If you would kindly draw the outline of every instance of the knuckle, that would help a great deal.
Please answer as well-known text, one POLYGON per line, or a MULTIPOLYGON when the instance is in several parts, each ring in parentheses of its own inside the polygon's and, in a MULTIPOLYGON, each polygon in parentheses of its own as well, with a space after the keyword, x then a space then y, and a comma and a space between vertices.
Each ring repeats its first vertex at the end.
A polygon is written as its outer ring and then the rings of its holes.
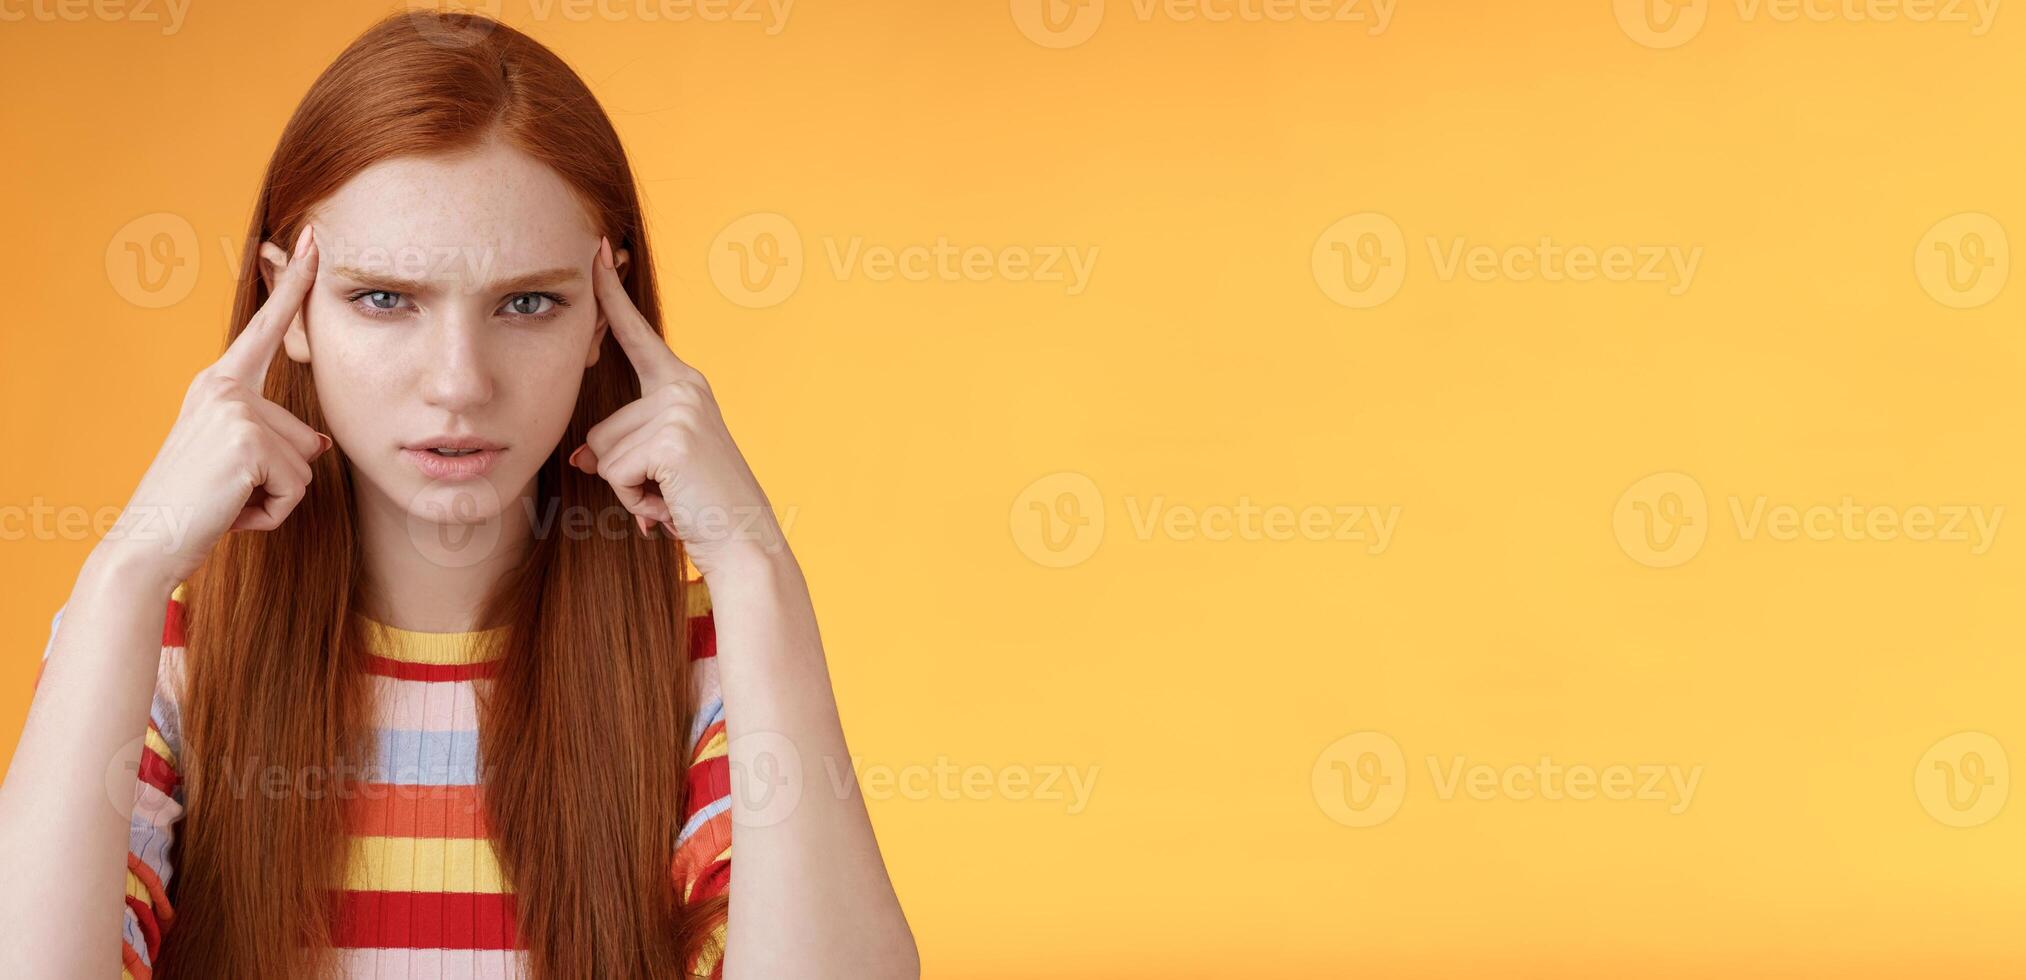
POLYGON ((200 376, 199 383, 201 392, 214 399, 223 399, 230 398, 240 386, 237 380, 219 373, 207 371, 200 376))
POLYGON ((229 444, 235 456, 242 460, 251 460, 259 457, 264 449, 264 444, 257 427, 251 424, 235 426, 229 439, 229 444))

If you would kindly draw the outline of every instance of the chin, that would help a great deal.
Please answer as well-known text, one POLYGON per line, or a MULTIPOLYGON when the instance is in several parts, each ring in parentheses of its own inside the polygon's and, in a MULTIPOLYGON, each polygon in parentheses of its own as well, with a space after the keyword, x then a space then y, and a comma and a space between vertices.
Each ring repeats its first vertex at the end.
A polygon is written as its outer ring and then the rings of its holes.
POLYGON ((404 504, 408 513, 417 520, 446 525, 486 523, 499 517, 510 500, 490 478, 477 478, 454 481, 426 481, 414 487, 404 504))

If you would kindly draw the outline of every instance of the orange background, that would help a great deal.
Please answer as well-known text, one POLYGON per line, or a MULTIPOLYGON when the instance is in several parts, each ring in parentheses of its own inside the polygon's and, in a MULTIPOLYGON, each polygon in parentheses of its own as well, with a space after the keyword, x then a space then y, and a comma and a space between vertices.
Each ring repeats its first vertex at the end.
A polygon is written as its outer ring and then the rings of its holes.
MULTIPOLYGON (((708 374, 812 581, 851 745, 869 766, 1096 772, 1086 806, 999 792, 871 799, 883 847, 932 977, 1997 976, 2026 974, 2026 802, 2004 803, 2021 756, 2026 522, 2020 388, 2026 285, 2008 288, 2003 231, 2026 235, 2025 14, 2001 5, 1992 25, 1866 20, 1868 7, 1817 0, 1796 20, 1749 0, 1641 12, 1631 6, 1398 0, 1388 21, 1180 19, 1180 7, 1093 3, 1053 34, 1031 4, 800 0, 777 30, 649 0, 578 6, 515 0, 492 9, 572 62, 614 115, 645 189, 676 350, 708 374), (1561 766, 1701 766, 1692 801, 1445 795, 1430 767, 1531 765, 1545 755, 1561 766), (1444 273, 1451 247, 1536 245, 1701 249, 1686 284, 1444 273), (1096 250, 1089 282, 887 277, 831 259, 860 243, 1096 250), (1983 542, 1839 530, 1786 541, 1738 516, 1767 507, 1856 504, 1904 527, 1923 507, 2008 508, 1983 542), (1390 543, 1137 525, 1151 507, 1205 520, 1243 505, 1399 507, 1390 543), (754 212, 801 241, 790 287, 751 295, 723 275, 754 212), (1403 274, 1382 296, 1327 281, 1346 254, 1403 274)), ((9 140, 0 259, 14 278, 0 385, 0 757, 12 751, 49 621, 93 541, 89 533, 23 530, 30 507, 118 508, 159 446, 190 376, 216 356, 251 197, 286 115, 324 64, 390 5, 196 0, 180 27, 0 0, 0 125, 9 140), (186 281, 161 294, 125 271, 134 219, 164 213, 186 281)))

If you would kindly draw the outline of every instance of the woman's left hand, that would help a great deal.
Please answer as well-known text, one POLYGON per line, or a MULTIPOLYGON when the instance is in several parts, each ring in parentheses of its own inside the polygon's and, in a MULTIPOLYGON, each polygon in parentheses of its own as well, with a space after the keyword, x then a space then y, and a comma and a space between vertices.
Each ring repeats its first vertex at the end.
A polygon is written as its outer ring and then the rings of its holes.
POLYGON ((638 374, 642 396, 589 429, 586 443, 569 456, 569 464, 605 479, 645 534, 661 527, 682 541, 691 560, 706 577, 733 559, 782 551, 784 540, 770 504, 729 433, 703 374, 679 359, 632 302, 619 278, 608 241, 602 239, 593 270, 597 306, 638 374))

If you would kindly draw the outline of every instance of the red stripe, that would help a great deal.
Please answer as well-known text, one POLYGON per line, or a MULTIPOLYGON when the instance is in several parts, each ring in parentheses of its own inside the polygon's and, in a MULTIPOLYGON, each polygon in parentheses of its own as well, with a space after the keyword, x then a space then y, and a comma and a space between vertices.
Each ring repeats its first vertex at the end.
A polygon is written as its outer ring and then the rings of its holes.
POLYGON ((332 939, 334 946, 349 948, 472 949, 515 949, 514 897, 510 894, 426 893, 347 890, 340 895, 332 939))
POLYGON ((472 839, 490 837, 480 787, 368 783, 355 781, 347 785, 344 818, 346 830, 353 835, 417 838, 472 839))
POLYGON ((502 661, 498 659, 466 664, 425 664, 396 660, 365 652, 364 657, 365 669, 370 673, 399 679, 421 681, 458 681, 494 677, 499 673, 502 661))
POLYGON ((127 906, 135 916, 143 941, 146 953, 151 961, 157 956, 160 947, 161 935, 159 926, 150 907, 143 901, 129 894, 124 898, 127 906))
POLYGON ((729 860, 717 860, 712 863, 707 870, 699 879, 691 894, 691 903, 704 901, 727 893, 729 884, 730 864, 729 860))
POLYGON ((184 605, 180 600, 169 599, 161 644, 168 647, 186 646, 185 614, 184 605))
POLYGON ((701 616, 689 617, 689 627, 691 639, 690 660, 697 660, 715 657, 717 651, 713 616, 707 612, 701 616))
POLYGON ((687 803, 683 817, 684 822, 713 801, 730 796, 728 755, 720 755, 699 763, 693 763, 687 770, 687 803))
POLYGON ((166 795, 172 795, 177 784, 180 780, 180 776, 174 768, 151 748, 144 748, 140 761, 138 776, 140 780, 156 788, 166 795))

